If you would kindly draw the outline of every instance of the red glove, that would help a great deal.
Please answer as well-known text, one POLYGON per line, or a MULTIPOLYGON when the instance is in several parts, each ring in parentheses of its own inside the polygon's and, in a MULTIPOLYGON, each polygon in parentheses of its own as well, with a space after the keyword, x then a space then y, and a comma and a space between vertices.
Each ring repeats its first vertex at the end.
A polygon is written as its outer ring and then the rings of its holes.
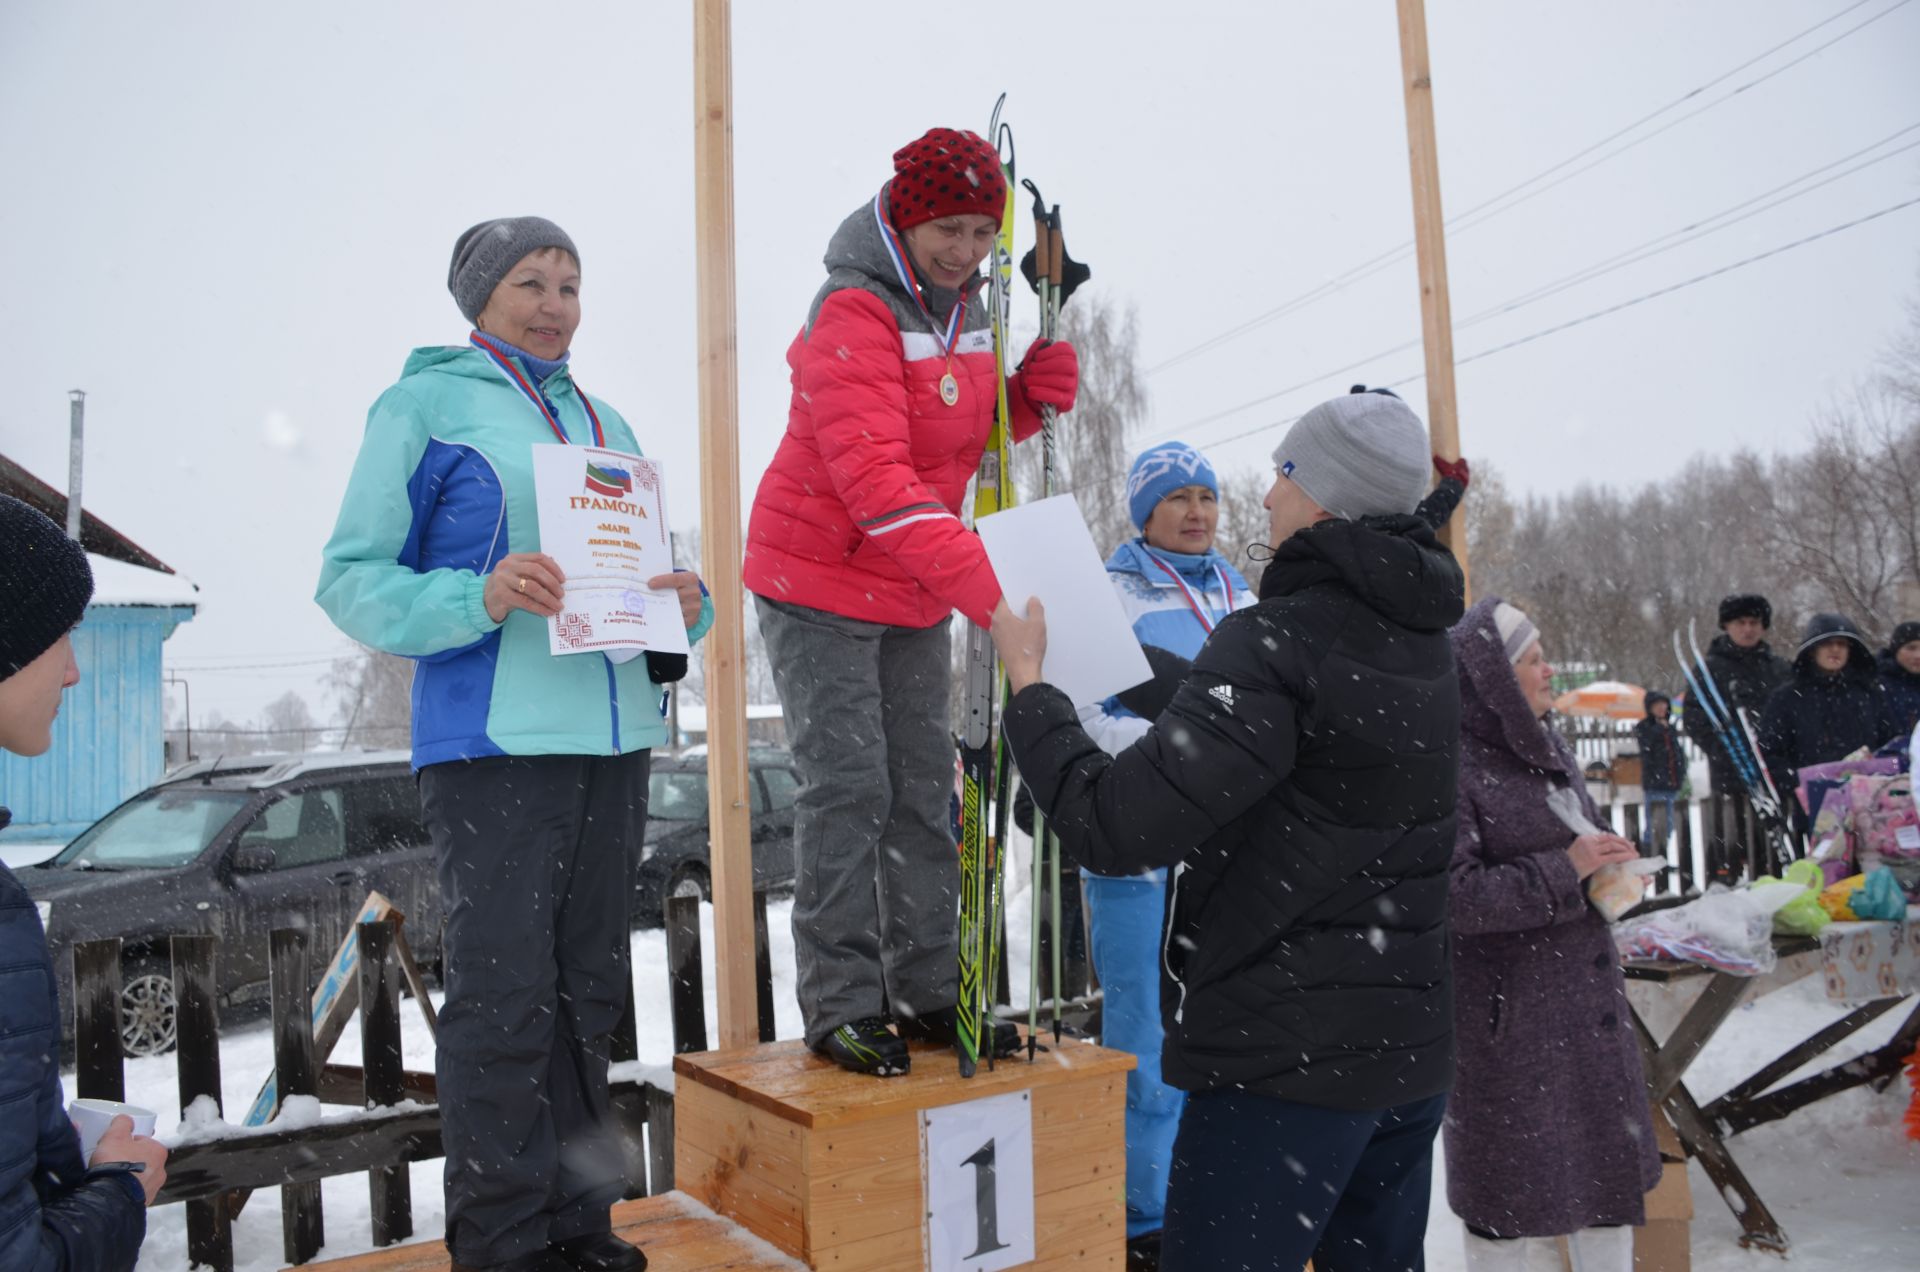
POLYGON ((1019 368, 1021 390, 1028 404, 1037 411, 1043 406, 1050 406, 1063 415, 1074 408, 1079 375, 1077 355, 1072 345, 1066 341, 1041 339, 1035 342, 1029 349, 1019 368))
POLYGON ((1432 456, 1433 467, 1442 479, 1450 478, 1457 481, 1464 491, 1470 483, 1470 471, 1468 461, 1463 457, 1454 461, 1449 461, 1436 454, 1432 456))

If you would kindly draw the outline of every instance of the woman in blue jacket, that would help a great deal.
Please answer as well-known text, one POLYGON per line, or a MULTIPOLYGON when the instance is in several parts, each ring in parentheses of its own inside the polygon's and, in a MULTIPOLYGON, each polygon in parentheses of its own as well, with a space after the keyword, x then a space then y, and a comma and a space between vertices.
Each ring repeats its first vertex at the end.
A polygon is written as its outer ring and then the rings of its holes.
MULTIPOLYGON (((1219 516, 1217 477, 1204 454, 1177 440, 1150 448, 1133 460, 1128 479, 1129 514, 1140 533, 1114 550, 1105 566, 1141 643, 1193 659, 1220 618, 1257 600, 1246 580, 1214 546, 1219 516)), ((1184 1100, 1182 1091, 1161 1081, 1160 958, 1167 874, 1164 868, 1137 875, 1111 877, 1082 872, 1094 965, 1103 990, 1102 1043, 1135 1054, 1139 1064, 1128 1076, 1126 1116, 1128 1237, 1134 1241, 1160 1231, 1164 1214, 1170 1155, 1184 1100)), ((1083 726, 1101 749, 1115 755, 1146 733, 1152 723, 1113 699, 1081 713, 1083 726)))
MULTIPOLYGON (((633 863, 644 833, 650 748, 668 740, 657 680, 678 678, 651 655, 619 663, 604 654, 551 655, 546 619, 559 611, 566 579, 540 546, 532 475, 534 446, 579 444, 639 453, 625 419, 575 385, 567 355, 580 315, 580 256, 564 231, 540 217, 483 221, 457 240, 447 285, 474 330, 463 346, 415 349, 398 382, 376 401, 324 561, 316 598, 340 629, 364 645, 414 659, 412 742, 425 819, 433 835, 445 913, 446 994, 435 1052, 446 1155, 447 1243, 456 1268, 637 1272, 645 1258, 610 1234, 609 1208, 622 1192, 620 1152, 608 1119, 608 1038, 624 1008, 633 863)), ((650 580, 678 592, 691 641, 712 625, 712 606, 690 571, 650 580)))

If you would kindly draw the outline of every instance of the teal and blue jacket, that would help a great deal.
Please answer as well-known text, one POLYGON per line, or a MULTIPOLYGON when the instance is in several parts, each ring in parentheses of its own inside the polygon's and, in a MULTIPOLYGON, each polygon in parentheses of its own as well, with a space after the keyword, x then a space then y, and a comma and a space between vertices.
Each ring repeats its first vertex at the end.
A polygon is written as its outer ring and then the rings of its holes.
MULTIPOLYGON (((413 350, 398 381, 374 403, 333 534, 325 547, 316 600, 341 631, 367 647, 416 660, 412 691, 413 766, 498 755, 613 755, 646 749, 668 741, 660 694, 642 657, 617 665, 601 654, 552 655, 545 619, 516 609, 500 624, 489 618, 482 599, 486 576, 505 555, 541 550, 532 473, 532 447, 561 444, 534 404, 476 347, 428 347, 413 350)), ((572 443, 593 445, 592 425, 581 394, 563 366, 541 385, 572 443)), ((613 408, 595 398, 607 448, 639 454, 632 430, 613 408)), ((714 613, 710 598, 689 638, 697 642, 711 626, 714 613)))

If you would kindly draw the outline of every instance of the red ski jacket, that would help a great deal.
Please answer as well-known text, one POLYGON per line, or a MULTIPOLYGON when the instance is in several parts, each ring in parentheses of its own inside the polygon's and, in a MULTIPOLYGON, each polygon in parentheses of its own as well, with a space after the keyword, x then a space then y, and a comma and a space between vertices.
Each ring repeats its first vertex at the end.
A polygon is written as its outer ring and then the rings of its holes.
MULTIPOLYGON (((996 372, 986 308, 977 295, 969 300, 950 364, 960 393, 948 406, 939 386, 950 365, 939 340, 898 278, 872 207, 861 207, 837 230, 825 260, 830 276, 787 354, 793 389, 787 430, 753 500, 745 551, 744 584, 757 595, 876 623, 924 628, 946 621, 954 609, 985 627, 1002 593, 981 543, 958 519, 965 488, 979 463, 995 411, 996 372)), ((1015 374, 1008 385, 1013 435, 1019 441, 1041 426, 1015 374)))

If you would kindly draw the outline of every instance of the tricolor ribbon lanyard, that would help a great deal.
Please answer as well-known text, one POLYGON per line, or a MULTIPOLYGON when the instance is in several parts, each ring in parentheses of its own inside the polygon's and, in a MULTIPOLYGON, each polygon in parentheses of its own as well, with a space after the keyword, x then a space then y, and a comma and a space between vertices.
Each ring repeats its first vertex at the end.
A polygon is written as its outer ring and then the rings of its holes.
MULTIPOLYGON (((1153 561, 1180 590, 1187 603, 1207 633, 1212 634, 1217 622, 1207 610, 1202 599, 1196 595, 1180 576, 1164 562, 1154 556, 1153 561)), ((1233 611, 1233 589, 1223 570, 1216 564, 1215 573, 1222 585, 1225 602, 1225 612, 1229 614, 1233 611)))
POLYGON ((914 276, 902 241, 885 214, 884 201, 886 186, 875 197, 873 208, 875 219, 899 278, 925 319, 930 330, 942 344, 947 366, 939 385, 940 396, 945 405, 952 407, 958 403, 960 394, 958 382, 953 372, 953 350, 956 346, 967 298, 964 287, 947 320, 944 333, 925 300, 914 276))
MULTIPOLYGON (((555 408, 551 407, 543 394, 535 388, 509 359, 481 337, 478 332, 472 332, 469 338, 471 343, 482 351, 505 377, 520 390, 539 413, 562 444, 570 444, 570 440, 560 422, 555 408)), ((590 399, 575 384, 576 391, 590 421, 594 446, 605 448, 604 430, 590 399)))

